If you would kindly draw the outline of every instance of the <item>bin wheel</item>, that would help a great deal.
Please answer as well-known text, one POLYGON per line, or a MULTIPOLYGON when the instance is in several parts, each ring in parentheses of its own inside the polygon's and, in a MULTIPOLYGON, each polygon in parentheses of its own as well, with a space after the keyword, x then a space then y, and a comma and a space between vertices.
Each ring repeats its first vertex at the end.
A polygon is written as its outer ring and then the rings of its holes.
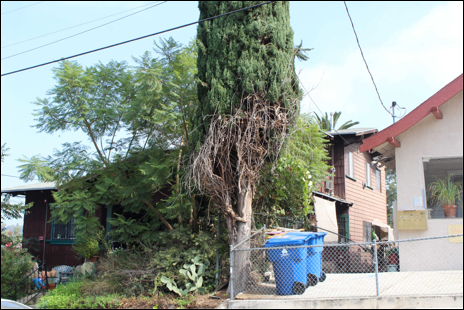
POLYGON ((322 274, 320 278, 319 277, 319 282, 324 282, 326 279, 326 275, 323 271, 322 274))
POLYGON ((307 286, 313 286, 317 285, 318 281, 318 277, 316 275, 312 274, 308 274, 307 277, 307 286))
POLYGON ((300 295, 304 293, 305 289, 305 285, 301 282, 294 282, 292 289, 294 295, 300 295))

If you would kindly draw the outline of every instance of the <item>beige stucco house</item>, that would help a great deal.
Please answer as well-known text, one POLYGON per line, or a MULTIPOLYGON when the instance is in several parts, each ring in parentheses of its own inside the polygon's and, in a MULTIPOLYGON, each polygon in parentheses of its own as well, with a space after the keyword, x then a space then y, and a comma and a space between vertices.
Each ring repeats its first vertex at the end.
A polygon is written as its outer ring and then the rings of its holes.
MULTIPOLYGON (((462 204, 457 210, 456 218, 445 218, 441 206, 430 202, 428 190, 428 185, 437 178, 442 179, 452 175, 453 181, 462 182, 463 168, 463 74, 456 78, 396 123, 368 138, 363 140, 360 151, 368 151, 379 155, 375 158, 387 167, 396 170, 397 184, 397 203, 394 209, 394 223, 395 239, 404 239, 443 236, 457 233, 462 234, 462 204)), ((427 246, 413 247, 400 244, 401 271, 418 270, 441 270, 462 268, 463 245, 461 240, 457 244, 455 239, 447 239, 428 241, 427 246), (451 266, 443 260, 443 265, 433 257, 445 255, 449 257, 456 257, 460 263, 451 266)))

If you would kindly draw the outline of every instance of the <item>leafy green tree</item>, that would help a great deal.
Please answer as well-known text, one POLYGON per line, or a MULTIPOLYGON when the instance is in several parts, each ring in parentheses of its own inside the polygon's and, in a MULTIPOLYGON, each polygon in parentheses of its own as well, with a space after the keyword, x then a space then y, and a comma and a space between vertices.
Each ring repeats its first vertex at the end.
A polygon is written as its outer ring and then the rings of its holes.
POLYGON ((392 169, 388 169, 387 171, 386 169, 386 176, 387 198, 387 217, 388 223, 392 228, 393 226, 393 202, 397 201, 397 192, 396 173, 392 169))
MULTIPOLYGON (((181 194, 179 180, 181 176, 180 162, 182 149, 186 147, 190 119, 197 102, 195 95, 196 83, 195 52, 194 43, 184 47, 171 38, 156 44, 155 52, 161 57, 155 59, 149 51, 134 60, 137 65, 131 68, 126 62, 110 61, 107 65, 100 63, 85 69, 76 62, 64 61, 53 71, 57 83, 49 92, 50 98, 38 99, 36 103, 39 107, 36 111, 37 130, 53 134, 59 131, 79 130, 86 134, 92 147, 79 142, 65 143, 62 150, 55 150, 53 156, 43 157, 39 155, 21 160, 21 177, 25 180, 31 180, 35 175, 42 181, 55 181, 61 189, 55 193, 52 214, 57 221, 62 222, 75 218, 78 235, 96 234, 102 229, 95 212, 103 205, 121 205, 124 211, 144 215, 140 221, 134 224, 141 235, 146 229, 154 230, 161 225, 171 230, 170 219, 181 219, 181 213, 188 214, 191 200, 185 199, 180 206, 178 198, 181 194), (154 205, 152 195, 163 189, 168 198, 154 205)), ((115 218, 114 225, 125 225, 115 218)))
POLYGON ((283 216, 289 217, 302 222, 306 216, 313 211, 312 204, 313 200, 312 196, 312 192, 317 190, 320 183, 329 173, 330 166, 327 164, 328 158, 325 135, 319 131, 319 127, 312 116, 303 113, 298 120, 280 155, 279 159, 275 165, 267 164, 262 172, 262 176, 257 187, 256 198, 253 203, 253 208, 255 212, 268 214, 272 220, 278 224, 278 219, 283 216))
MULTIPOLYGON (((14 204, 10 202, 11 195, 5 193, 2 198, 1 205, 1 210, 2 232, 3 232, 3 221, 6 220, 16 219, 20 219, 28 208, 32 207, 33 203, 30 203, 26 205, 22 203, 14 204)), ((7 147, 5 142, 1 147, 1 163, 5 162, 4 161, 5 157, 9 156, 8 152, 9 148, 7 147)), ((3 239, 3 233, 1 238, 3 239)), ((3 245, 3 240, 2 242, 3 245)))
MULTIPOLYGON (((316 118, 318 123, 321 130, 329 131, 331 130, 330 119, 326 111, 325 115, 321 116, 317 115, 317 113, 315 113, 316 118)), ((339 130, 346 129, 350 128, 359 124, 359 122, 350 120, 343 124, 337 129, 339 130)), ((335 128, 336 124, 339 119, 342 112, 335 112, 333 115, 333 128, 335 128)))

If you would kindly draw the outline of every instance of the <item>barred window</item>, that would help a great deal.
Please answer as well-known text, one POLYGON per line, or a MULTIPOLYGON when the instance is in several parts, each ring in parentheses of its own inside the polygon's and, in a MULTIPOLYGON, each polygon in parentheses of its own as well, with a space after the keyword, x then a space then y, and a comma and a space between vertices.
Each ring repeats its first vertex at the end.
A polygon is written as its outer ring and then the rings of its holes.
POLYGON ((72 218, 68 223, 64 224, 58 224, 54 222, 53 221, 52 228, 52 239, 56 239, 63 240, 61 239, 70 240, 75 239, 75 227, 74 218, 72 218))

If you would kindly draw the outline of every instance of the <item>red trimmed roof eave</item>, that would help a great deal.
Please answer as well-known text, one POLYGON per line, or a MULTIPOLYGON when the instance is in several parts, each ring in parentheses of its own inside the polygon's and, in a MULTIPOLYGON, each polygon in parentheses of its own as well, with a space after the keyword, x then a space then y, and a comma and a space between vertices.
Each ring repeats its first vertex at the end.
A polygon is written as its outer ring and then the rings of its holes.
POLYGON ((417 107, 400 120, 374 135, 363 140, 363 144, 360 146, 359 151, 362 152, 368 151, 386 142, 388 138, 395 137, 399 135, 407 130, 428 115, 434 111, 439 107, 457 94, 463 90, 463 74, 459 76, 437 92, 432 96, 417 107))

